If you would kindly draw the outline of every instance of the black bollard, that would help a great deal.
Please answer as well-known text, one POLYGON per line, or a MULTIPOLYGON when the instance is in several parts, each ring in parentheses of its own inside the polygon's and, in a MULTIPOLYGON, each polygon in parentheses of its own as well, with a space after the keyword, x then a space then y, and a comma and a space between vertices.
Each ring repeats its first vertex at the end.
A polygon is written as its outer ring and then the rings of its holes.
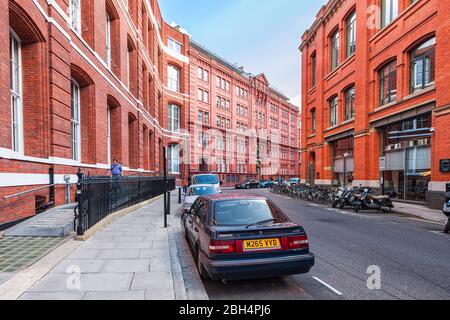
POLYGON ((171 213, 171 204, 170 206, 171 198, 171 193, 169 190, 167 198, 167 214, 170 215, 171 213))

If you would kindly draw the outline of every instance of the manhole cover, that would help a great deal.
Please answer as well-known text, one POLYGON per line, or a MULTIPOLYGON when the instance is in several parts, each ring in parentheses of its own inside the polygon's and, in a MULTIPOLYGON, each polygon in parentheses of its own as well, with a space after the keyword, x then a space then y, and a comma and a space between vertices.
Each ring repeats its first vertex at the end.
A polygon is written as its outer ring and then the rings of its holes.
POLYGON ((61 244, 65 240, 60 238, 34 237, 6 237, 0 241, 0 273, 9 273, 18 271, 27 267, 52 250, 61 244))

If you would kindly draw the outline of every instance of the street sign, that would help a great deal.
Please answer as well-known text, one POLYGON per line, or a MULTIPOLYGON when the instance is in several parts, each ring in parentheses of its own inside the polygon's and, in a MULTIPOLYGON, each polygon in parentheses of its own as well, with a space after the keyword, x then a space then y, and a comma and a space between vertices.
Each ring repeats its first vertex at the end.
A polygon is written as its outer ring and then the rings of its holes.
POLYGON ((446 160, 441 160, 440 163, 440 171, 443 173, 450 173, 450 159, 446 160))
POLYGON ((380 157, 380 171, 385 171, 386 169, 386 157, 380 157))

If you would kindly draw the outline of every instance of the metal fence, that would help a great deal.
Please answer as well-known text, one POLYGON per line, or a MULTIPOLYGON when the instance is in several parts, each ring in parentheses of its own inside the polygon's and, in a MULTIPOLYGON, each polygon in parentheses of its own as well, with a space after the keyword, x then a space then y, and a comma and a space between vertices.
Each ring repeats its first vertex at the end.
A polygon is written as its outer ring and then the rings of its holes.
POLYGON ((89 229, 106 217, 112 213, 164 194, 175 189, 176 185, 174 178, 167 178, 166 183, 163 177, 153 177, 133 176, 112 178, 110 177, 92 177, 79 174, 79 179, 77 189, 77 206, 75 210, 75 215, 74 228, 78 235, 82 235, 89 229))

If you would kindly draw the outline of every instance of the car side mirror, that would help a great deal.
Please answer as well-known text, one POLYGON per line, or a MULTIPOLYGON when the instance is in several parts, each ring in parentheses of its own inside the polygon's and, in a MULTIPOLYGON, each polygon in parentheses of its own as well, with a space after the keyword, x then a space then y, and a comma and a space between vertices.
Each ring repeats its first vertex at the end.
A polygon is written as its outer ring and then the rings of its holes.
POLYGON ((220 185, 222 186, 223 185, 223 181, 220 181, 220 185))

